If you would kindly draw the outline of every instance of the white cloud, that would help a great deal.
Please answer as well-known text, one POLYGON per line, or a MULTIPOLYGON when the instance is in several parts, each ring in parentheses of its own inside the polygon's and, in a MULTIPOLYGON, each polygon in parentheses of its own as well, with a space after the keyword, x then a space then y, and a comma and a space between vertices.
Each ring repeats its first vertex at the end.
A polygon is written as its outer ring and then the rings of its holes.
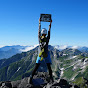
POLYGON ((38 43, 37 45, 31 46, 29 46, 24 49, 20 49, 21 52, 26 52, 33 49, 39 45, 38 43))
POLYGON ((58 48, 60 49, 65 49, 69 46, 65 45, 63 45, 58 48))
POLYGON ((74 49, 78 49, 80 47, 76 46, 73 46, 70 48, 74 49))
POLYGON ((0 45, 0 48, 4 47, 4 45, 0 45))
POLYGON ((55 46, 56 49, 61 50, 65 49, 69 46, 65 45, 61 45, 59 46, 55 46))

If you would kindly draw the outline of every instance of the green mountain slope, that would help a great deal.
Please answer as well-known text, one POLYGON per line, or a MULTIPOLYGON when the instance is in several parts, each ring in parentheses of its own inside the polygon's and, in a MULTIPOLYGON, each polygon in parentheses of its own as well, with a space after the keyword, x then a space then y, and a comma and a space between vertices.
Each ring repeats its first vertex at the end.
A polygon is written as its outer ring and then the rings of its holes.
MULTIPOLYGON (((30 75, 35 65, 35 62, 37 58, 38 51, 38 47, 36 47, 36 48, 30 51, 15 55, 12 57, 6 60, 6 59, 2 61, 1 59, 0 63, 1 61, 0 70, 0 81, 12 80, 16 80, 21 79, 30 75)), ((50 48, 50 53, 53 61, 53 57, 54 58, 57 58, 59 55, 59 51, 54 49, 53 50, 51 46, 49 46, 50 48), (54 55, 56 52, 56 56, 54 57, 54 55)), ((40 68, 37 70, 41 71, 47 71, 47 68, 44 64, 46 63, 42 64, 41 64, 40 68), (43 70, 42 69, 43 67, 43 70)), ((51 67, 56 68, 54 66, 51 67)))
MULTIPOLYGON (((85 83, 84 81, 86 77, 87 81, 88 79, 88 58, 86 53, 83 53, 76 49, 72 49, 68 48, 64 50, 60 51, 56 49, 52 46, 49 46, 50 55, 51 57, 52 63, 51 68, 52 66, 53 75, 54 79, 63 78, 80 86, 80 84, 81 82, 85 83), (79 80, 79 84, 75 81, 78 81, 79 80), (81 81, 80 81, 79 79, 81 79, 81 81)), ((27 52, 23 52, 23 53, 12 56, 11 58, 0 60, 0 81, 13 80, 15 80, 22 79, 22 78, 30 76, 35 65, 35 62, 37 58, 38 52, 38 47, 36 47, 36 48, 32 50, 27 52)), ((47 67, 45 63, 42 63, 38 70, 39 71, 45 71, 45 72, 47 71, 47 67)))

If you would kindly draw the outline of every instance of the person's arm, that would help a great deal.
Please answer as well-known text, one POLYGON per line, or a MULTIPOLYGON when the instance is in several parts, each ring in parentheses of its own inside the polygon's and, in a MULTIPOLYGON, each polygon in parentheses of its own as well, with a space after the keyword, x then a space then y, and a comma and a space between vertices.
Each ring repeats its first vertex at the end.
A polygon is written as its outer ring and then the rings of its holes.
POLYGON ((39 25, 38 36, 39 42, 41 38, 41 22, 39 17, 39 25))
POLYGON ((49 26, 48 34, 47 38, 48 37, 49 40, 50 38, 50 33, 51 29, 52 19, 49 26))

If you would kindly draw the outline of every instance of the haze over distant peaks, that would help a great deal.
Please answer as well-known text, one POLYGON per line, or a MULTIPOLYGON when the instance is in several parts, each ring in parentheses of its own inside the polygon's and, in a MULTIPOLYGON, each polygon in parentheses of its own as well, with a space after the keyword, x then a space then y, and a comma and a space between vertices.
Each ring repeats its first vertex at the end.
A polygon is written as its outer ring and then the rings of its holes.
MULTIPOLYGON (((14 55, 18 53, 26 52, 31 50, 37 47, 38 46, 40 45, 38 44, 29 46, 24 45, 26 46, 22 45, 16 45, 8 46, 4 46, 0 47, 0 59, 9 58, 14 55)), ((67 48, 76 49, 80 50, 82 52, 88 52, 88 47, 84 46, 82 47, 78 46, 74 46, 60 45, 57 45, 53 46, 53 47, 61 51, 67 48)))

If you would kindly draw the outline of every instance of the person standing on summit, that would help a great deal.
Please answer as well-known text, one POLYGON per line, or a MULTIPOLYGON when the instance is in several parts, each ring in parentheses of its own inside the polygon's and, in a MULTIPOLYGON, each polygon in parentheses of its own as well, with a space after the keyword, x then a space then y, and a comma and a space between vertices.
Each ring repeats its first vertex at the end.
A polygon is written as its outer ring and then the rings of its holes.
POLYGON ((53 82, 54 81, 52 75, 51 63, 53 63, 51 61, 50 54, 48 50, 48 46, 50 38, 51 25, 52 21, 51 19, 48 32, 48 36, 47 33, 46 27, 45 29, 44 27, 41 31, 41 22, 39 18, 39 24, 38 37, 39 42, 38 55, 36 62, 36 65, 34 69, 30 78, 30 83, 32 83, 32 80, 34 75, 36 71, 40 65, 43 59, 44 61, 45 59, 45 62, 47 65, 49 72, 50 77, 50 81, 53 82), (47 35, 47 36, 46 37, 46 35, 47 35))

